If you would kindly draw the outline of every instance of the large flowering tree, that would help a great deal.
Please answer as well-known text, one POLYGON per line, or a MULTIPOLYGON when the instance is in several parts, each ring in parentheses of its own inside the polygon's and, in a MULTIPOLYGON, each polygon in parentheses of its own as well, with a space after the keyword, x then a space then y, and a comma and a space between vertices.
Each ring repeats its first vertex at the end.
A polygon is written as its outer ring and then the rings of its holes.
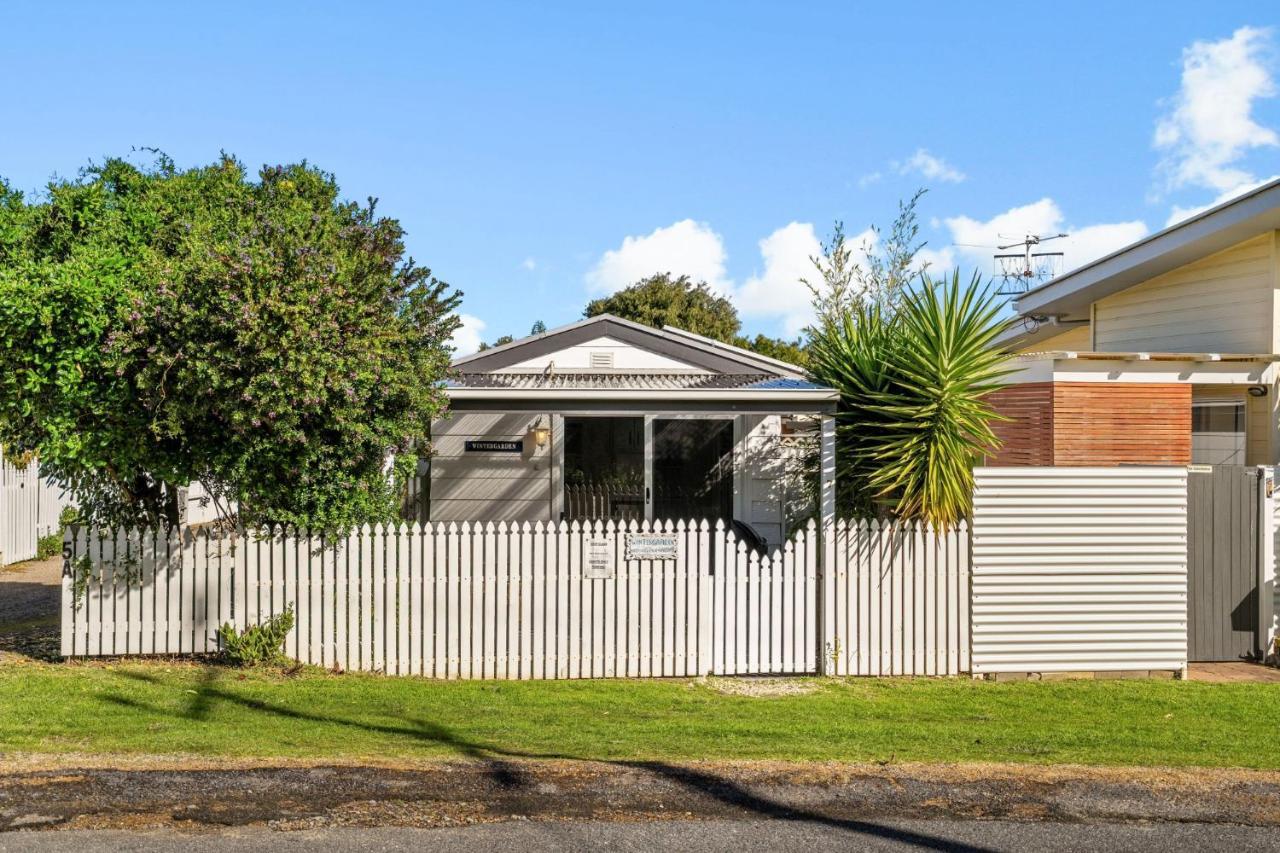
POLYGON ((145 169, 116 158, 85 170, 74 180, 54 180, 38 200, 29 201, 0 182, 0 441, 12 452, 35 452, 46 471, 72 489, 89 521, 140 525, 175 518, 172 484, 201 481, 222 505, 237 502, 244 520, 334 529, 394 518, 399 486, 427 442, 430 421, 442 412, 446 402, 440 381, 448 367, 459 296, 405 256, 399 222, 376 215, 374 205, 342 201, 334 177, 304 164, 264 168, 254 177, 229 156, 205 167, 178 171, 166 157, 145 169))

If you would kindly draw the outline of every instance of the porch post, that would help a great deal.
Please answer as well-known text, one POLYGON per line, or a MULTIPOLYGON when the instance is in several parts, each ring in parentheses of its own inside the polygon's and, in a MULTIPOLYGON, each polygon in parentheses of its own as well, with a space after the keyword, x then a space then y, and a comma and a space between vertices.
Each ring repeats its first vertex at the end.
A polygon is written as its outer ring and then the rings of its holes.
POLYGON ((828 579, 835 576, 834 556, 835 550, 835 499, 836 465, 835 418, 831 415, 821 415, 819 490, 818 500, 819 516, 820 555, 816 588, 817 596, 815 609, 818 625, 815 634, 818 639, 817 659, 819 675, 830 675, 834 662, 832 658, 836 650, 833 646, 829 649, 833 641, 829 634, 829 623, 828 608, 834 604, 830 593, 828 579))
POLYGON ((1257 480, 1259 515, 1257 527, 1259 538, 1257 550, 1257 644, 1263 660, 1269 655, 1274 640, 1273 625, 1275 612, 1274 595, 1275 574, 1274 519, 1274 469, 1270 466, 1258 466, 1257 480))
POLYGON ((644 502, 645 520, 652 522, 654 517, 654 497, 653 493, 654 481, 653 465, 654 461, 654 419, 652 415, 644 415, 643 422, 644 468, 644 502))

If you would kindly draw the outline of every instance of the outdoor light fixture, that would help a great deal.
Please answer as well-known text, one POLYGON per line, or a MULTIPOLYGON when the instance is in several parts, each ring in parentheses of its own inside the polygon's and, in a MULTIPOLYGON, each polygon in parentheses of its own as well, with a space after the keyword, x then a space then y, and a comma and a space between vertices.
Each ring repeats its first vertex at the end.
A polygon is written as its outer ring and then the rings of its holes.
POLYGON ((551 429, 540 421, 532 429, 532 436, 536 447, 541 448, 546 446, 550 440, 551 434, 551 429))
POLYGON ((1262 397, 1267 394, 1267 390, 1265 386, 1257 385, 1253 385, 1248 388, 1248 395, 1255 397, 1262 397))

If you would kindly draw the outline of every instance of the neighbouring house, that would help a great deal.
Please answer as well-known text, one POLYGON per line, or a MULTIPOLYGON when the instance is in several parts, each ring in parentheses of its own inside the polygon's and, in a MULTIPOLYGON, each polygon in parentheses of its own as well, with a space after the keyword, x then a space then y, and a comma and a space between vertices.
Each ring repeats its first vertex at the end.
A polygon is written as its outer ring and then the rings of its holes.
POLYGON ((1008 388, 995 395, 996 408, 1013 420, 995 426, 1004 443, 991 465, 1274 464, 1280 461, 1280 420, 1278 416, 1280 341, 1280 181, 1272 182, 1027 291, 1014 301, 1018 319, 1001 341, 1021 368, 1008 388))
POLYGON ((790 526, 816 509, 814 491, 800 474, 802 456, 817 458, 820 433, 829 464, 823 466, 828 493, 834 476, 834 390, 808 381, 802 368, 675 328, 656 329, 605 314, 455 360, 448 386, 451 414, 433 425, 434 452, 414 500, 413 515, 430 521, 518 521, 682 519, 722 519, 769 546, 783 542, 790 526))
MULTIPOLYGON (((1186 575, 1181 577, 1153 569, 1161 548, 1117 544, 1117 560, 1131 566, 1115 578, 1093 564, 1071 568, 1069 555, 1062 557, 1064 575, 1076 573, 1089 599, 1103 606, 1116 589, 1142 589, 1145 600, 1186 609, 1189 660, 1232 660, 1265 654, 1280 626, 1280 574, 1276 570, 1276 524, 1270 513, 1275 466, 1280 459, 1280 181, 1274 181, 1029 290, 1015 300, 1018 319, 1001 340, 1019 370, 992 401, 1010 420, 994 425, 1003 445, 988 462, 996 466, 1189 465, 1185 526, 1175 531, 1185 539, 1186 575)), ((1114 521, 1089 531, 1093 539, 1116 537, 1131 524, 1136 533, 1156 537, 1159 525, 1148 516, 1127 517, 1117 509, 1114 521)), ((1135 486, 1121 482, 1103 492, 1080 491, 1079 500, 1097 510, 1135 486)))

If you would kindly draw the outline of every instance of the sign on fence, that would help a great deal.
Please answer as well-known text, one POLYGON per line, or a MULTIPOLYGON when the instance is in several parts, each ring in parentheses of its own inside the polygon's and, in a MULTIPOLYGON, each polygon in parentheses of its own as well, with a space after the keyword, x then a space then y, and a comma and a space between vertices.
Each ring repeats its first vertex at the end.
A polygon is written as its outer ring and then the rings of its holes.
POLYGON ((587 553, 586 565, 584 571, 584 576, 590 579, 610 579, 614 578, 613 544, 608 538, 589 538, 586 543, 587 553))
POLYGON ((658 560, 675 559, 677 552, 677 540, 676 535, 628 533, 625 537, 625 559, 630 560, 658 560))

